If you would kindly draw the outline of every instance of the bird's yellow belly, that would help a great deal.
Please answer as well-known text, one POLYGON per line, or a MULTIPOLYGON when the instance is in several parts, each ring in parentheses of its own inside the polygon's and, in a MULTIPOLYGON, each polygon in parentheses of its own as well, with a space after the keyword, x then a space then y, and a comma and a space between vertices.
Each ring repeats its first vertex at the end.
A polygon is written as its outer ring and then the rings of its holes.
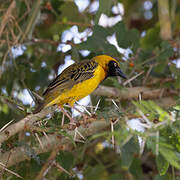
POLYGON ((66 91, 61 94, 56 98, 52 101, 47 104, 46 106, 51 106, 49 105, 57 104, 61 106, 67 103, 71 106, 77 101, 90 94, 93 92, 105 77, 106 75, 103 69, 99 66, 94 73, 94 76, 91 78, 75 85, 69 90, 66 91))

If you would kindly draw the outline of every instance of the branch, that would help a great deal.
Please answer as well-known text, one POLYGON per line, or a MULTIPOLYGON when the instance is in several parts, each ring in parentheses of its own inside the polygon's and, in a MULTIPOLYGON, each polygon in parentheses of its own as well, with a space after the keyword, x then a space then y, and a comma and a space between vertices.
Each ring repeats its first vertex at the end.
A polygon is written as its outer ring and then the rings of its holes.
MULTIPOLYGON (((94 93, 96 95, 106 96, 116 98, 119 100, 129 100, 137 98, 137 100, 139 96, 141 93, 141 98, 144 99, 155 99, 163 97, 166 97, 174 95, 179 95, 179 92, 177 92, 173 90, 165 89, 161 88, 157 89, 153 89, 146 87, 136 87, 128 88, 120 90, 121 89, 111 87, 103 86, 98 86, 100 87, 96 89, 94 93)), ((17 133, 28 128, 32 126, 33 123, 39 120, 49 114, 55 111, 56 107, 51 107, 53 108, 44 109, 40 112, 36 114, 32 114, 27 116, 21 120, 9 126, 2 131, 0 133, 0 143, 4 142, 17 133)))
POLYGON ((11 14, 13 10, 16 6, 16 2, 17 1, 13 0, 9 7, 4 15, 1 20, 0 33, 0 38, 1 36, 3 31, 7 23, 11 18, 12 14, 11 14))
POLYGON ((93 94, 97 95, 106 96, 114 98, 118 98, 120 100, 130 100, 135 98, 139 98, 139 95, 141 95, 141 98, 144 99, 155 99, 163 97, 166 97, 174 95, 179 95, 179 93, 178 91, 162 88, 154 89, 146 87, 136 87, 128 88, 120 90, 121 89, 111 87, 103 86, 99 86, 94 92, 93 94))
MULTIPOLYGON (((64 150, 68 150, 72 149, 73 145, 72 141, 67 137, 63 137, 62 135, 58 134, 54 134, 52 135, 48 135, 48 138, 44 136, 40 139, 42 143, 40 146, 40 144, 36 145, 33 149, 36 155, 47 152, 51 151, 51 150, 56 148, 64 150), (43 149, 42 147, 43 145, 43 149)), ((14 148, 8 152, 4 152, 6 153, 0 155, 0 162, 5 164, 7 165, 6 167, 12 166, 20 162, 25 160, 29 160, 31 158, 28 151, 27 147, 23 146, 22 147, 18 147, 14 148)), ((110 124, 110 121, 102 120, 95 121, 90 124, 88 128, 83 128, 82 126, 78 127, 78 131, 85 137, 90 136, 98 132, 100 132, 107 128, 110 124)), ((75 133, 75 131, 67 131, 67 134, 72 137, 74 137, 75 133)))
MULTIPOLYGON (((173 95, 177 95, 180 93, 175 91, 161 88, 157 89, 153 89, 146 87, 134 87, 120 90, 116 88, 101 86, 94 92, 94 94, 112 97, 121 100, 128 100, 139 97, 139 94, 141 94, 142 99, 150 99, 159 98, 163 96, 167 97, 173 95)), ((11 125, 1 132, 0 133, 0 143, 1 143, 8 139, 17 133, 23 130, 30 129, 33 125, 33 123, 39 120, 44 117, 50 113, 54 112, 56 107, 54 106, 51 108, 47 108, 36 114, 32 114, 27 116, 18 122, 11 125)), ((39 144, 33 148, 32 148, 36 154, 45 153, 43 152, 48 152, 56 147, 65 150, 70 150, 73 146, 73 144, 68 137, 71 136, 74 137, 75 131, 66 130, 68 135, 70 136, 67 137, 65 137, 60 134, 52 134, 47 137, 45 136, 40 139, 41 144, 39 144)), ((30 159, 30 156, 28 152, 27 147, 23 146, 21 147, 17 147, 5 153, 0 155, 0 162, 7 164, 7 167, 27 159, 30 159)), ((88 128, 84 128, 83 126, 78 126, 78 131, 85 137, 92 135, 103 130, 109 126, 111 123, 102 119, 98 120, 95 118, 89 118, 92 120, 88 128)), ((167 98, 168 103, 171 102, 167 98)))
POLYGON ((86 27, 91 28, 94 26, 92 24, 88 24, 76 22, 67 21, 69 22, 61 22, 63 21, 60 22, 59 20, 58 24, 67 25, 76 25, 82 27, 86 27))
POLYGON ((42 0, 36 0, 38 1, 34 1, 33 8, 32 6, 33 11, 31 11, 29 18, 27 21, 27 25, 23 35, 21 39, 21 42, 23 42, 27 35, 28 39, 31 39, 32 33, 38 18, 37 17, 39 13, 42 2, 42 0))
POLYGON ((21 131, 27 128, 33 124, 35 122, 39 120, 55 110, 55 107, 50 108, 52 109, 47 109, 49 108, 44 109, 40 112, 36 114, 31 114, 27 116, 21 120, 9 126, 2 131, 0 133, 0 143, 1 143, 7 140, 12 136, 21 131))

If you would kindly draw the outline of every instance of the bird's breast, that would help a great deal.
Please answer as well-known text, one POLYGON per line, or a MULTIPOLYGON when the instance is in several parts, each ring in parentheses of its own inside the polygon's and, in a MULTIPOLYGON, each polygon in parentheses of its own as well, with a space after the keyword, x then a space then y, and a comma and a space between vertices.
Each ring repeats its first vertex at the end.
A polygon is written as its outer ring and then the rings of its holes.
POLYGON ((93 77, 89 79, 79 83, 75 85, 74 86, 69 92, 69 96, 74 96, 75 100, 76 101, 92 93, 97 87, 105 78, 106 77, 106 73, 105 73, 103 68, 100 66, 98 66, 95 71, 93 77))

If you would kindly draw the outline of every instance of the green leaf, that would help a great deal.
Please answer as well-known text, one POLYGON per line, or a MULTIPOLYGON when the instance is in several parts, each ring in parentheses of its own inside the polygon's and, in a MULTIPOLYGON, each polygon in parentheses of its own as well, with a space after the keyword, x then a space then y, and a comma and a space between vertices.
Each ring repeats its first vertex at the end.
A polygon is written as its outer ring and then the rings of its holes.
POLYGON ((168 169, 169 165, 168 161, 166 161, 164 157, 160 154, 157 156, 156 157, 156 162, 157 168, 159 172, 159 173, 161 176, 166 174, 166 173, 168 169))
POLYGON ((161 46, 161 51, 158 56, 157 59, 160 61, 166 61, 164 60, 170 57, 173 56, 174 52, 172 47, 167 41, 163 41, 160 46, 161 46))
POLYGON ((120 173, 116 174, 112 174, 108 179, 109 180, 124 180, 124 175, 120 173))
POLYGON ((19 16, 21 16, 21 14, 23 14, 27 11, 25 2, 24 2, 20 0, 16 0, 16 11, 19 16))
POLYGON ((77 61, 81 60, 80 59, 79 53, 78 49, 74 46, 72 46, 72 51, 71 49, 72 53, 71 52, 72 59, 73 59, 77 61))
POLYGON ((160 37, 159 33, 160 35, 160 26, 161 25, 157 24, 152 28, 148 29, 145 36, 142 39, 141 37, 140 43, 143 48, 148 49, 152 49, 160 44, 161 40, 160 37))
POLYGON ((180 72, 179 68, 177 68, 175 64, 171 64, 169 67, 171 72, 175 77, 175 82, 173 83, 176 89, 180 89, 180 82, 179 84, 180 80, 180 72))
POLYGON ((59 41, 59 39, 60 39, 58 34, 54 34, 53 37, 54 42, 55 41, 59 41))
POLYGON ((89 50, 93 52, 97 52, 110 55, 117 56, 119 55, 119 53, 114 45, 112 45, 106 40, 107 36, 109 36, 113 34, 112 30, 111 29, 100 27, 102 26, 95 25, 93 31, 94 31, 92 36, 90 37, 88 37, 87 41, 83 42, 76 47, 79 49, 84 49, 89 50))
POLYGON ((99 0, 99 8, 97 12, 96 11, 95 24, 98 24, 100 16, 104 13, 104 14, 109 15, 111 11, 111 8, 114 2, 109 0, 99 0))
POLYGON ((160 142, 159 145, 159 151, 161 154, 170 164, 178 169, 180 169, 180 159, 177 154, 177 153, 173 147, 172 145, 165 143, 160 142))
POLYGON ((68 138, 69 138, 69 139, 74 146, 75 148, 76 146, 76 145, 72 135, 68 134, 69 133, 63 130, 60 130, 59 133, 64 136, 68 138))
POLYGON ((121 156, 121 160, 122 166, 124 169, 128 169, 133 161, 134 157, 134 154, 139 152, 139 144, 138 139, 133 137, 133 138, 130 139, 122 148, 121 153, 122 151, 121 156))
POLYGON ((168 62, 170 57, 173 56, 174 52, 173 49, 167 41, 163 41, 160 45, 161 47, 160 51, 158 47, 158 51, 156 52, 157 56, 155 59, 156 62, 158 63, 157 66, 156 65, 154 69, 153 67, 153 71, 156 75, 160 75, 163 76, 167 74, 169 73, 167 72, 171 73, 169 71, 169 67, 168 62))
POLYGON ((8 106, 7 104, 0 104, 0 112, 2 112, 6 114, 8 114, 9 111, 8 106))
MULTIPOLYGON (((176 151, 175 147, 168 142, 166 140, 164 137, 160 137, 159 140, 158 146, 158 150, 160 154, 167 162, 173 166, 178 169, 180 169, 180 158, 177 151, 176 151)), ((154 137, 149 137, 146 142, 147 143, 147 147, 151 149, 153 152, 155 154, 157 146, 155 145, 157 145, 156 138, 154 137)), ((164 166, 167 168, 166 166, 168 165, 164 166)), ((159 166, 160 168, 160 165, 159 166)))
POLYGON ((156 175, 153 180, 172 180, 172 177, 171 176, 167 174, 168 175, 159 176, 161 175, 156 175))
POLYGON ((180 105, 175 105, 177 106, 173 107, 175 110, 180 111, 180 105))
MULTIPOLYGON (((58 8, 61 13, 60 17, 58 18, 62 21, 63 20, 65 22, 71 22, 80 23, 84 24, 82 23, 88 24, 90 22, 88 16, 84 16, 89 14, 83 13, 85 14, 83 14, 78 11, 78 7, 76 5, 73 1, 64 1, 64 3, 58 8)), ((84 26, 80 26, 82 25, 78 26, 80 31, 82 31, 86 28, 88 27, 84 26)))
POLYGON ((102 177, 106 174, 104 166, 103 166, 99 164, 100 165, 97 165, 93 167, 89 166, 85 169, 84 173, 85 179, 90 180, 94 179, 92 180, 96 180, 105 179, 102 177))
POLYGON ((130 48, 135 52, 139 46, 139 34, 137 30, 136 29, 128 30, 125 25, 124 22, 120 22, 118 23, 113 27, 112 28, 116 34, 118 45, 122 48, 130 48))
POLYGON ((171 116, 168 114, 169 113, 165 111, 160 107, 152 101, 145 101, 141 100, 143 101, 137 102, 133 101, 133 104, 145 114, 145 115, 148 114, 148 119, 153 120, 156 118, 157 120, 157 117, 159 121, 170 120, 171 120, 171 116))
POLYGON ((73 154, 69 152, 65 151, 61 151, 56 157, 57 162, 61 165, 64 169, 69 170, 74 166, 74 159, 75 161, 73 154))
POLYGON ((134 158, 134 159, 130 167, 129 171, 132 173, 136 180, 142 180, 143 178, 143 174, 141 166, 141 162, 140 159, 134 158))

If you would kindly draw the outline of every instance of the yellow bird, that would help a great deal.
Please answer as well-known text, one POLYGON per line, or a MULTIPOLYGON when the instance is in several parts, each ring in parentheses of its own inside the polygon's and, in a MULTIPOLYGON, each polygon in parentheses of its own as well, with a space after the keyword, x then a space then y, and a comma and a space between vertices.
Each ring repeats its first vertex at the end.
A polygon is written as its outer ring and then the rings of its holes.
POLYGON ((76 63, 73 64, 68 67, 50 83, 48 87, 43 94, 44 98, 44 100, 34 112, 35 113, 39 112, 42 108, 48 107, 52 105, 58 105, 62 108, 64 104, 69 104, 72 108, 74 104, 77 101, 90 94, 97 88, 100 83, 108 77, 111 76, 121 76, 122 78, 126 78, 126 77, 123 73, 120 68, 120 64, 113 58, 109 56, 105 55, 101 55, 95 57, 90 60, 86 60, 76 63))

